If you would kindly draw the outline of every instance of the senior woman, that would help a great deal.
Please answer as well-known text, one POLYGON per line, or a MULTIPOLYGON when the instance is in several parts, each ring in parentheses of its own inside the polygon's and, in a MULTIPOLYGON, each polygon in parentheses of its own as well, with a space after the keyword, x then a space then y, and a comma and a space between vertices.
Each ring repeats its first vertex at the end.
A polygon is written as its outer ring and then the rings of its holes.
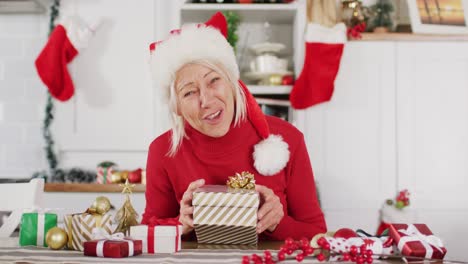
POLYGON ((274 117, 264 116, 255 100, 246 87, 239 79, 239 71, 233 50, 225 38, 227 34, 227 25, 224 16, 218 12, 206 24, 190 25, 184 26, 181 30, 173 31, 167 39, 150 45, 151 53, 152 74, 158 89, 164 89, 172 117, 173 128, 152 141, 149 148, 147 168, 146 206, 142 223, 147 224, 154 218, 158 219, 175 218, 182 223, 184 237, 194 237, 192 196, 195 189, 205 184, 225 185, 228 177, 238 172, 247 171, 255 175, 256 185, 261 201, 258 213, 257 231, 261 239, 280 240, 290 237, 297 239, 304 237, 312 238, 315 234, 326 232, 326 225, 317 198, 312 170, 302 133, 286 121, 274 117))

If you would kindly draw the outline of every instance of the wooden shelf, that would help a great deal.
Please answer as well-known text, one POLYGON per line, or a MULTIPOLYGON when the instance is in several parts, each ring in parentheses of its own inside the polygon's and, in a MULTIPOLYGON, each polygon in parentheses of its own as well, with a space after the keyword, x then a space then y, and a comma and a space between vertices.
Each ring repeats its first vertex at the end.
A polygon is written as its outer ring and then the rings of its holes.
POLYGON ((282 106, 291 107, 291 104, 289 100, 278 99, 264 98, 260 98, 256 97, 255 100, 256 98, 257 103, 267 105, 271 105, 282 106))
POLYGON ((247 85, 247 86, 249 90, 253 95, 270 94, 290 94, 290 93, 292 89, 292 85, 272 86, 251 85, 250 85, 247 85))
MULTIPOLYGON (((71 183, 46 183, 44 189, 45 192, 85 192, 108 193, 117 193, 122 191, 122 187, 119 186, 119 184, 93 184, 71 183)), ((136 184, 132 191, 135 193, 144 193, 146 189, 146 185, 142 184, 136 184)))
POLYGON ((287 23, 294 21, 299 4, 296 2, 285 4, 199 4, 187 3, 182 6, 181 10, 182 20, 185 22, 204 22, 208 16, 209 17, 218 11, 234 11, 239 14, 243 22, 258 23, 258 22, 263 23, 267 21, 278 24, 287 23))
POLYGON ((290 3, 280 4, 210 4, 190 3, 186 3, 182 6, 181 10, 264 10, 268 11, 277 10, 293 10, 297 9, 298 5, 295 1, 290 3))
POLYGON ((362 39, 354 40, 352 41, 468 41, 468 34, 464 35, 451 35, 429 34, 424 34, 402 33, 397 33, 392 32, 392 33, 362 33, 362 39))

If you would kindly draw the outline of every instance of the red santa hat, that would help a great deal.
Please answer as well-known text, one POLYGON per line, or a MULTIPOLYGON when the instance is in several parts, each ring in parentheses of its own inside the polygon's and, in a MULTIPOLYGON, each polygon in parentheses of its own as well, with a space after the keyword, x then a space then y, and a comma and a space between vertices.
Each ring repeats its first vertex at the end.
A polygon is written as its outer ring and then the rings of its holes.
POLYGON ((179 30, 173 30, 168 38, 162 41, 157 42, 150 44, 152 75, 157 87, 164 90, 166 99, 168 99, 171 85, 175 78, 176 72, 184 65, 191 62, 202 59, 214 61, 222 63, 230 74, 238 80, 240 87, 245 95, 246 101, 247 116, 259 134, 262 140, 254 146, 253 158, 254 160, 254 167, 263 175, 274 175, 283 169, 286 165, 289 159, 289 154, 288 144, 284 142, 281 136, 270 134, 269 126, 264 115, 255 99, 249 91, 247 87, 240 79, 239 69, 233 49, 226 39, 227 35, 227 23, 223 13, 217 12, 205 24, 195 24, 185 25, 179 30))

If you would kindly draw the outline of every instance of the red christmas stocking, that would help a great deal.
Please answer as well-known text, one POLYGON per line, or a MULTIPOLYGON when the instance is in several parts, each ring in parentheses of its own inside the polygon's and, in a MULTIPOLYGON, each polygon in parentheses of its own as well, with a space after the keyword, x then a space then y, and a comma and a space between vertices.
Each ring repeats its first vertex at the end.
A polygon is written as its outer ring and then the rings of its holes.
POLYGON ((76 17, 70 17, 63 20, 57 24, 50 36, 47 43, 35 61, 36 68, 39 76, 43 82, 48 88, 53 97, 61 101, 66 101, 72 97, 74 93, 74 86, 70 75, 68 71, 67 64, 72 61, 79 51, 86 47, 90 38, 95 31, 86 25, 76 17))
POLYGON ((338 24, 332 28, 328 28, 315 23, 309 23, 307 26, 305 49, 305 59, 302 71, 295 83, 290 95, 290 99, 292 106, 296 109, 304 109, 319 103, 329 101, 332 96, 334 88, 334 81, 338 71, 344 45, 346 41, 346 26, 342 23, 338 24))

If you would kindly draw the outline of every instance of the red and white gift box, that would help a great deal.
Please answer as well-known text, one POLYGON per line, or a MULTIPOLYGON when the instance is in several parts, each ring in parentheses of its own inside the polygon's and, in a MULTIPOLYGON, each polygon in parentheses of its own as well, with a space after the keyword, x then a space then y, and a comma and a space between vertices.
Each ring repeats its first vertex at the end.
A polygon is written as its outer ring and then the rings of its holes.
MULTIPOLYGON (((91 256, 111 258, 121 258, 139 255, 142 253, 142 240, 137 240, 125 239, 123 233, 119 233, 111 235, 105 235, 103 240, 101 235, 98 240, 87 241, 83 243, 84 251, 84 256, 91 256)), ((95 228, 93 231, 93 237, 95 234, 95 228)))
POLYGON ((108 166, 99 166, 97 167, 96 182, 100 184, 103 184, 112 183, 112 173, 113 173, 115 169, 115 165, 110 165, 108 166))
POLYGON ((177 221, 177 224, 171 225, 146 225, 130 226, 130 237, 133 239, 143 240, 143 244, 142 249, 144 253, 152 254, 157 253, 174 253, 181 250, 181 242, 182 226, 177 221))
POLYGON ((366 245, 366 249, 369 249, 373 251, 373 254, 379 255, 382 254, 388 255, 393 254, 393 247, 391 243, 387 243, 389 237, 355 237, 345 238, 337 237, 339 238, 329 237, 324 237, 330 245, 330 250, 337 253, 343 253, 350 252, 351 247, 355 245, 358 249, 362 245, 366 245))
MULTIPOLYGON (((399 250, 403 255, 408 257, 412 256, 421 258, 432 259, 443 259, 447 251, 438 237, 434 236, 430 229, 424 224, 402 224, 392 223, 389 228, 389 234, 394 240, 399 250)), ((405 258, 408 261, 415 261, 420 259, 405 258)))

